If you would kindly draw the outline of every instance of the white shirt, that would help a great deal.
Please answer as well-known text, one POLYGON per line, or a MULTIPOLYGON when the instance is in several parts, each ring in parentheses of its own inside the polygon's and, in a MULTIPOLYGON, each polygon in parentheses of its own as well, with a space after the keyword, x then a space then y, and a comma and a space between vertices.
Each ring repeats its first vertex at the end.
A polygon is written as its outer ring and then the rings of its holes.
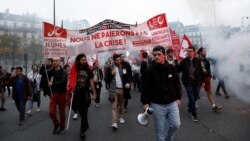
POLYGON ((35 73, 32 71, 28 73, 27 77, 32 81, 35 79, 36 79, 37 84, 37 88, 38 92, 40 89, 41 75, 37 72, 35 73))
POLYGON ((114 67, 115 71, 115 75, 116 87, 119 88, 123 88, 122 80, 121 79, 118 68, 117 66, 114 67))

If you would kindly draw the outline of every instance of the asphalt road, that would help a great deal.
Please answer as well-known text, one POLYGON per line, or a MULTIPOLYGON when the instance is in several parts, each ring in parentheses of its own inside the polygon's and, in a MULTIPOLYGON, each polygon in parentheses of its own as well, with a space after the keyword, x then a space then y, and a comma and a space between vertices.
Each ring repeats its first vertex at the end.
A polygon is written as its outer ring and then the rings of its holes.
MULTIPOLYGON (((198 112, 199 122, 192 122, 190 116, 186 111, 187 98, 184 88, 183 90, 182 106, 180 110, 181 120, 181 128, 175 133, 174 141, 250 141, 250 104, 241 101, 231 93, 230 99, 226 99, 222 96, 214 96, 217 104, 218 103, 223 106, 223 111, 216 113, 212 112, 212 109, 208 102, 206 95, 202 89, 201 92, 201 98, 198 102, 199 106, 198 112)), ((107 95, 103 89, 101 96, 101 104, 99 108, 96 108, 93 103, 89 109, 88 115, 90 127, 86 134, 86 141, 155 141, 154 122, 151 116, 149 125, 145 127, 138 124, 136 119, 138 114, 143 111, 142 106, 139 100, 141 95, 136 91, 132 90, 132 98, 129 102, 128 111, 125 115, 125 119, 126 123, 122 125, 118 123, 118 130, 114 132, 111 128, 111 105, 108 101, 107 95)), ((18 126, 18 113, 10 97, 7 97, 5 106, 8 110, 4 111, 0 111, 0 141, 16 141, 14 140, 23 141, 74 141, 81 140, 79 136, 80 126, 80 119, 73 121, 71 117, 69 130, 60 135, 52 135, 53 124, 48 114, 48 106, 49 98, 42 96, 42 104, 40 112, 33 112, 32 116, 26 117, 25 125, 21 126, 18 126)), ((34 109, 36 109, 36 102, 34 105, 34 109)))

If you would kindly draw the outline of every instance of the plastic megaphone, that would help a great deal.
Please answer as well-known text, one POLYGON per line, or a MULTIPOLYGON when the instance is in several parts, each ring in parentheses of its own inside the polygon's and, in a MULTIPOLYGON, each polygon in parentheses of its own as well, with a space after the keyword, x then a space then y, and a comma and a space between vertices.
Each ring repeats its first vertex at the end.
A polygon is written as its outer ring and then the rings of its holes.
POLYGON ((149 122, 149 114, 150 116, 153 112, 153 109, 151 108, 147 108, 144 113, 140 113, 137 118, 137 119, 139 123, 140 124, 146 126, 149 122))

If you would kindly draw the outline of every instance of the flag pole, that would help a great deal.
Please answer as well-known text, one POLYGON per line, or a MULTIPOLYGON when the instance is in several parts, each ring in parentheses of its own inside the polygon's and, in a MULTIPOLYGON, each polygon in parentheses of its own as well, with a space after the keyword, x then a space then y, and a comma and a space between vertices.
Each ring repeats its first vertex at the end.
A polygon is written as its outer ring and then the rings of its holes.
POLYGON ((55 27, 55 0, 53 0, 53 21, 55 27))
POLYGON ((72 109, 72 104, 74 95, 72 91, 71 94, 72 95, 71 98, 70 107, 68 116, 67 127, 66 129, 68 130, 69 128, 70 117, 72 109))

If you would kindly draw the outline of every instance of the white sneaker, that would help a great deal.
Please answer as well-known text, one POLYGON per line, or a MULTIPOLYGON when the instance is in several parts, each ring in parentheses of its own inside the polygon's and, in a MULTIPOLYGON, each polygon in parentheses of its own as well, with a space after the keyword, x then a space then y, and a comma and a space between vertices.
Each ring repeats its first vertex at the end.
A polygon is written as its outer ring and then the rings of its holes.
POLYGON ((42 109, 38 108, 37 107, 36 112, 40 112, 41 110, 42 109))
POLYGON ((119 122, 123 124, 124 122, 125 124, 125 122, 124 118, 119 118, 119 122))
POLYGON ((117 129, 118 127, 117 123, 112 123, 111 127, 114 129, 117 129))
POLYGON ((200 107, 196 101, 195 106, 197 109, 200 107))
POLYGON ((32 111, 30 108, 26 113, 27 114, 29 114, 30 115, 32 111))
POLYGON ((98 108, 100 106, 98 102, 95 106, 98 108))
POLYGON ((76 113, 73 115, 73 120, 77 120, 78 116, 76 113))

